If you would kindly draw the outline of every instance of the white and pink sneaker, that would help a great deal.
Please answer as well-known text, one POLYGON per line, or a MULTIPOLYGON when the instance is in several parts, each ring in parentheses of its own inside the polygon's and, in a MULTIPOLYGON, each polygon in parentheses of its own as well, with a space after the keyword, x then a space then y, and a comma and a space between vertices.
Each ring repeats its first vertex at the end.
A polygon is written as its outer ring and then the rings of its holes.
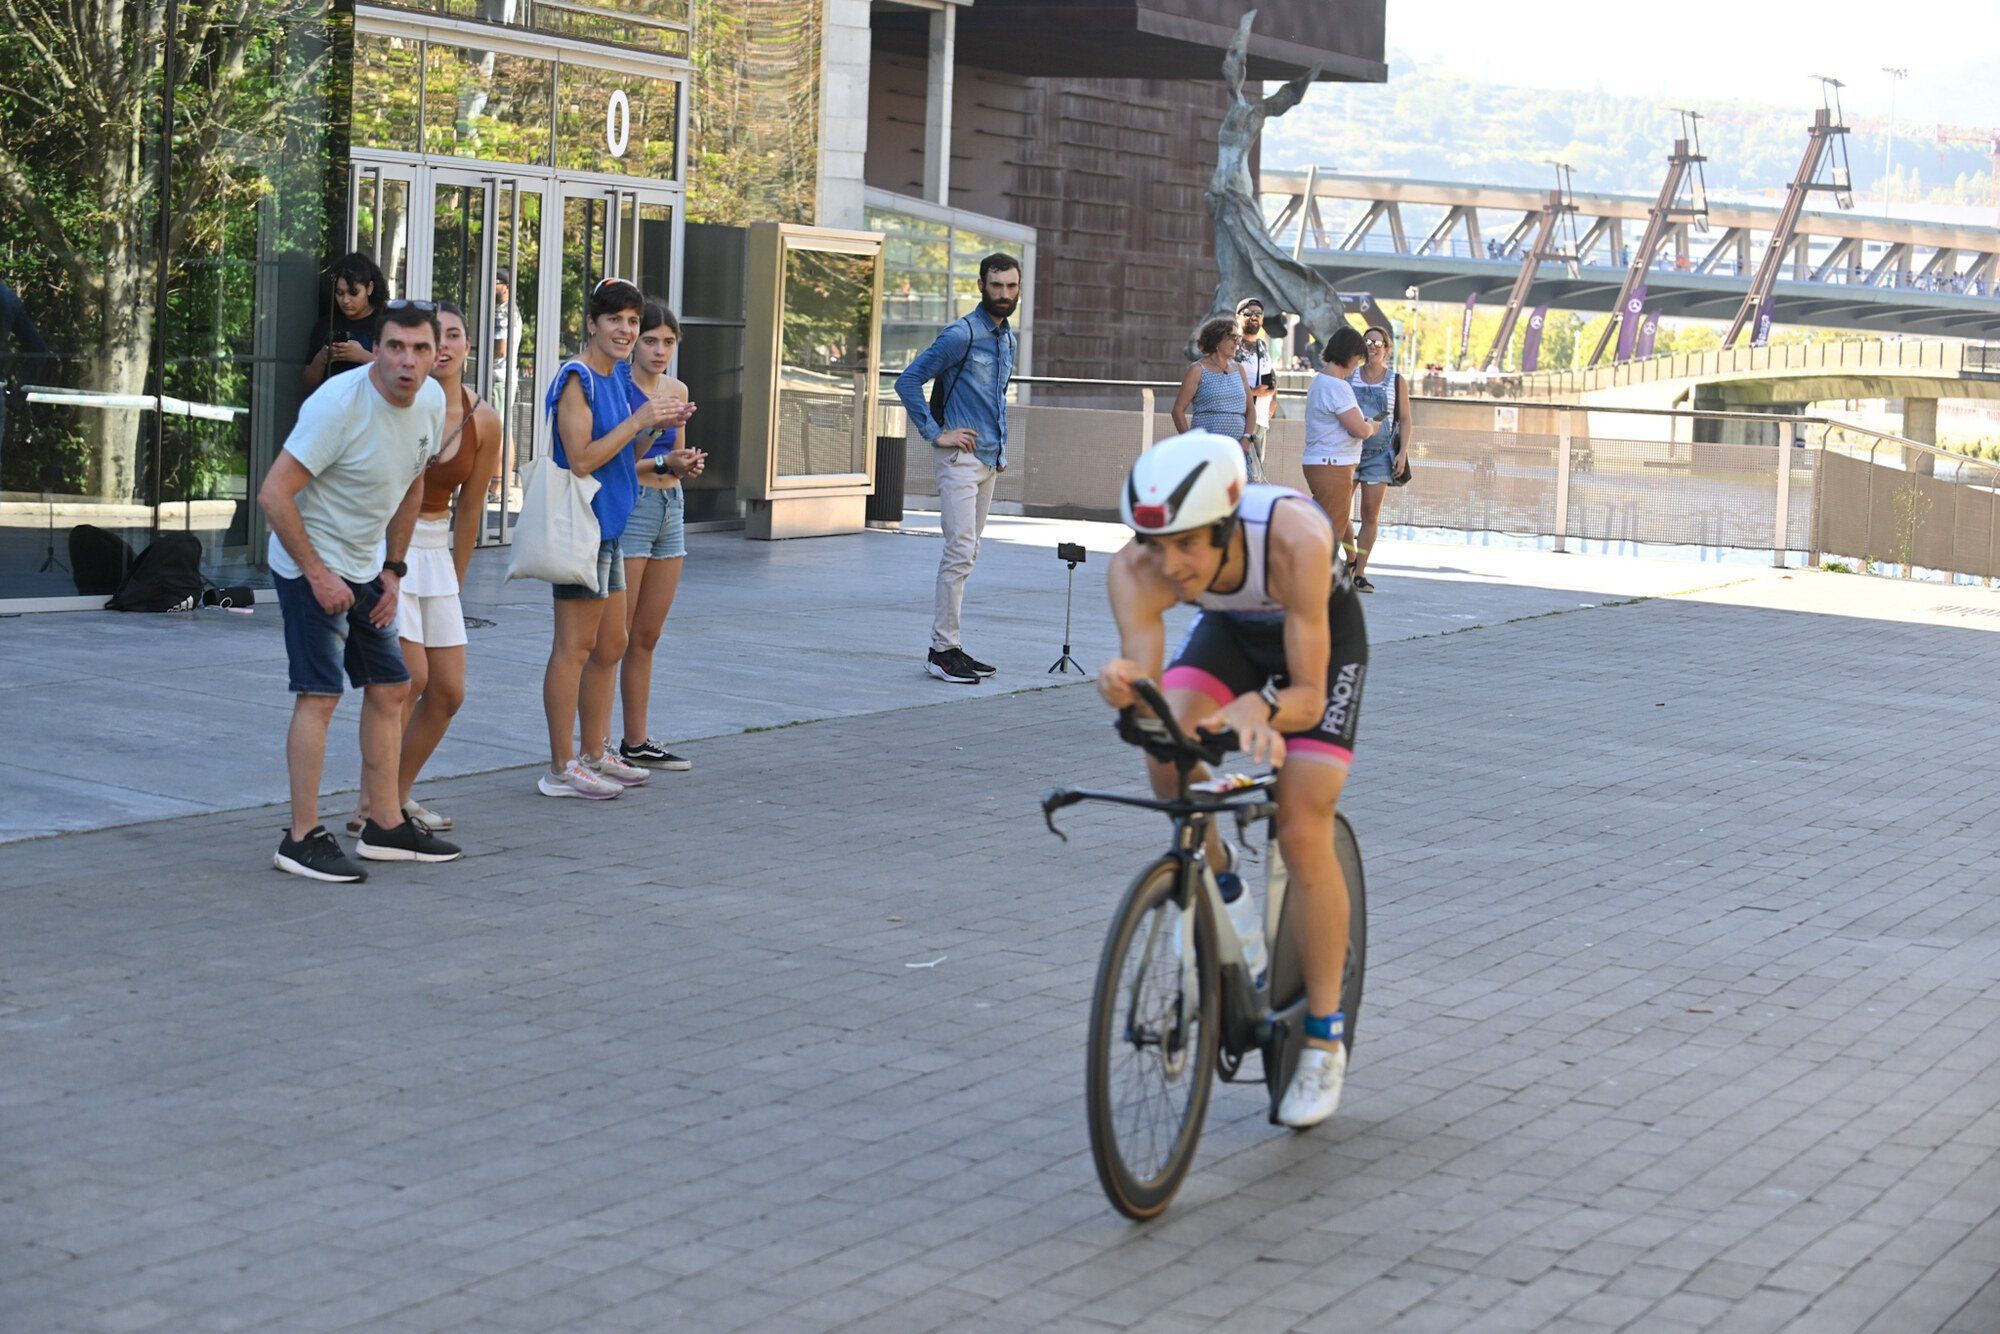
POLYGON ((623 787, 631 787, 645 784, 650 778, 650 771, 624 761, 613 748, 606 746, 596 758, 585 758, 582 762, 590 772, 599 778, 623 787))
POLYGON ((595 800, 604 800, 614 798, 622 794, 624 787, 597 775, 580 760, 572 759, 561 772, 547 771, 538 779, 537 787, 542 795, 556 798, 571 797, 595 800))

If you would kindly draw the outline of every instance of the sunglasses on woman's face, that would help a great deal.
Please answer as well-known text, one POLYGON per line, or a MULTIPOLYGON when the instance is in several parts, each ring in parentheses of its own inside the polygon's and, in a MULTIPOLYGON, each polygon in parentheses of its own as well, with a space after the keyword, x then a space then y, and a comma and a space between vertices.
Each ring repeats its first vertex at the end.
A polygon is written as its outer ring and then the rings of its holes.
POLYGON ((1380 340, 1364 340, 1364 347, 1371 350, 1379 350, 1387 347, 1386 343, 1380 340))

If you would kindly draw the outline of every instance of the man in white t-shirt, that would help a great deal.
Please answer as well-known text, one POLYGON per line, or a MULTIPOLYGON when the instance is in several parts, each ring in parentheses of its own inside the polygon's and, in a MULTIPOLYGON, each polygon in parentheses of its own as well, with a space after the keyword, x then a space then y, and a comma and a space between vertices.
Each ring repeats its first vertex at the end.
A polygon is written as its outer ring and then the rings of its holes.
POLYGON ((1244 370, 1255 412, 1254 444, 1249 471, 1252 482, 1266 480, 1265 459, 1269 425, 1276 399, 1275 364, 1268 341, 1263 335, 1264 309, 1259 299, 1249 296, 1236 305, 1239 338, 1236 359, 1244 370))
POLYGON ((409 679, 394 626, 399 586, 421 499, 424 466, 441 445, 446 409, 443 393, 430 375, 438 350, 438 324, 430 302, 394 301, 385 307, 374 360, 364 374, 333 377, 308 399, 258 493, 271 533, 268 556, 277 587, 295 705, 286 740, 292 819, 273 861, 280 870, 313 879, 348 883, 367 877, 318 819, 317 806, 328 728, 343 688, 342 673, 363 692, 360 738, 364 806, 376 814, 362 828, 359 856, 379 860, 449 861, 461 851, 402 816, 397 791, 401 720, 409 679))

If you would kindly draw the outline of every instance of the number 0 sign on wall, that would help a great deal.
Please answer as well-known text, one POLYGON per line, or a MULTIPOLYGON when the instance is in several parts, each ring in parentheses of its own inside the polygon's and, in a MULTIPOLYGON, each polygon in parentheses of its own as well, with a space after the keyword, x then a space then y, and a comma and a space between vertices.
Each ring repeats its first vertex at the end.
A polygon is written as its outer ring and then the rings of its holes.
POLYGON ((587 171, 671 181, 679 178, 678 146, 680 84, 674 80, 649 78, 616 71, 563 62, 557 66, 557 167, 564 170, 587 171))
POLYGON ((612 91, 606 103, 605 131, 606 145, 612 157, 622 159, 625 155, 630 140, 631 112, 629 100, 624 90, 620 88, 612 91))

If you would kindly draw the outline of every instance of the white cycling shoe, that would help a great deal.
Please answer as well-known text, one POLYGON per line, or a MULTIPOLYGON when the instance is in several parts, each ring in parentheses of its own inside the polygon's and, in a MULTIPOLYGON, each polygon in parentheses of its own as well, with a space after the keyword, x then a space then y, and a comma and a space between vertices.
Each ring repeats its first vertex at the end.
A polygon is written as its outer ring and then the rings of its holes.
POLYGON ((1309 1046, 1303 1052, 1278 1110, 1278 1122, 1295 1129, 1311 1128, 1331 1117, 1337 1109, 1341 1097, 1348 1050, 1342 1045, 1330 1050, 1309 1046))

